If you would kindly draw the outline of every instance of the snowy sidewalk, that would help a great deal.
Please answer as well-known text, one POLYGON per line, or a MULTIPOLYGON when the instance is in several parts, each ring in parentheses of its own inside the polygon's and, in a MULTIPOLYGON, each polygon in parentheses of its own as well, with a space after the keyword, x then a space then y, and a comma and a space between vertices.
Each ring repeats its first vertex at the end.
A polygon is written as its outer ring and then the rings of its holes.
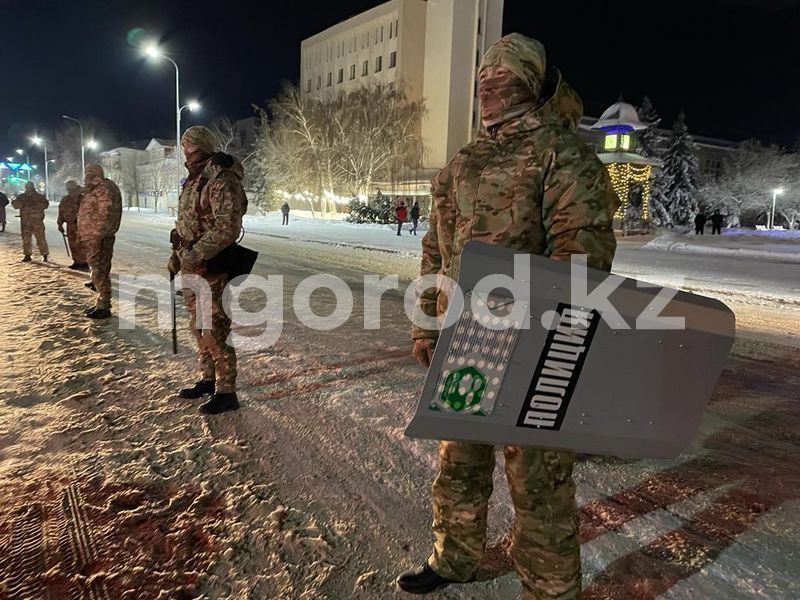
POLYGON ((669 233, 660 236, 646 244, 644 248, 648 249, 697 254, 751 258, 783 262, 800 263, 800 232, 793 231, 779 232, 755 232, 740 230, 730 230, 720 236, 685 234, 685 235, 669 233))

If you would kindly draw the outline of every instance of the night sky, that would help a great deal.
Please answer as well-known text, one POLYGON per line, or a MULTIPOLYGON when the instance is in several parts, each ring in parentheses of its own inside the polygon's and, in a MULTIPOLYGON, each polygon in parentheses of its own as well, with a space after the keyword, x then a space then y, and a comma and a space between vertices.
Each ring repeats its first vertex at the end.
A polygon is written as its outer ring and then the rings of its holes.
MULTIPOLYGON (((378 0, 259 2, 187 0, 35 0, 31 2, 0 0, 0 43, 3 49, 3 77, 0 86, 0 154, 25 143, 30 131, 63 127, 62 114, 99 118, 115 130, 120 140, 174 135, 174 69, 165 61, 149 62, 125 40, 129 31, 140 26, 181 65, 182 99, 199 98, 204 110, 196 115, 184 113, 185 124, 203 123, 221 115, 240 118, 252 115, 251 104, 263 104, 279 90, 283 80, 297 80, 300 40, 377 4, 378 0)), ((505 0, 504 33, 518 31, 543 40, 549 56, 583 97, 587 114, 596 116, 620 95, 636 105, 648 93, 667 125, 680 110, 685 110, 690 128, 695 133, 736 140, 754 137, 792 147, 800 138, 800 43, 800 0, 710 0, 650 2, 584 0, 505 0)))

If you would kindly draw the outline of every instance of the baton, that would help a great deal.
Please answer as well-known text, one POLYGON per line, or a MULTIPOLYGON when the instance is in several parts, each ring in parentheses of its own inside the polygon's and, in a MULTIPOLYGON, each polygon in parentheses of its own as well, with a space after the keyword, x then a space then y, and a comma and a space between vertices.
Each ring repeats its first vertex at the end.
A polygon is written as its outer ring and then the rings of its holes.
POLYGON ((66 250, 67 254, 68 257, 71 258, 71 255, 68 243, 66 233, 65 235, 62 231, 62 236, 64 240, 66 250))
POLYGON ((176 300, 175 283, 174 281, 175 275, 170 272, 170 282, 171 304, 171 314, 172 336, 172 344, 173 354, 178 354, 177 334, 176 317, 176 300))

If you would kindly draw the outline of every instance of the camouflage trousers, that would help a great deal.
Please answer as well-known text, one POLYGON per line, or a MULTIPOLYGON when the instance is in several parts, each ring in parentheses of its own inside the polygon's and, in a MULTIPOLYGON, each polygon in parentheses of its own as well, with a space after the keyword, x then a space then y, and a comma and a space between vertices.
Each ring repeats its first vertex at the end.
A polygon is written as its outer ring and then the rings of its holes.
POLYGON ((71 256, 74 263, 81 264, 87 263, 87 259, 83 244, 80 241, 77 234, 77 223, 67 225, 67 233, 66 233, 71 256))
MULTIPOLYGON (((575 486, 572 476, 574 453, 510 446, 504 448, 506 475, 515 510, 512 546, 512 558, 523 586, 523 600, 576 600, 580 597, 581 571, 575 486)), ((439 447, 440 471, 433 485, 433 514, 434 552, 427 562, 440 576, 465 582, 472 578, 485 549, 488 505, 493 489, 493 472, 496 460, 494 447, 460 442, 442 441, 439 447)))
POLYGON ((81 240, 87 257, 87 261, 91 269, 92 282, 97 293, 96 309, 111 309, 111 295, 112 291, 110 274, 115 240, 115 235, 99 238, 90 238, 81 240))
POLYGON ((211 288, 211 327, 203 323, 204 329, 198 329, 197 310, 197 299, 195 291, 190 288, 184 288, 183 293, 186 305, 190 315, 190 327, 198 345, 198 356, 202 380, 215 380, 216 393, 230 393, 236 391, 237 361, 235 349, 226 343, 231 330, 231 321, 224 309, 222 301, 223 293, 228 280, 226 275, 221 275, 206 275, 202 276, 211 288))
POLYGON ((21 234, 23 246, 23 252, 25 256, 31 256, 32 252, 32 237, 35 236, 39 252, 43 256, 49 255, 49 251, 45 233, 44 223, 40 221, 36 221, 32 223, 21 223, 21 234))

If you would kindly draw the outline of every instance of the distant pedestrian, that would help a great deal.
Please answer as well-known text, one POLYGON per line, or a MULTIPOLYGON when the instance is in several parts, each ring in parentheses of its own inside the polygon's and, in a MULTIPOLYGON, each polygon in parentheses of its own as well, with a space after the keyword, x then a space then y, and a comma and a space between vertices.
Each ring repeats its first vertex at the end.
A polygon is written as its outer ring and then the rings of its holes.
POLYGON ((704 227, 707 220, 707 216, 702 211, 697 214, 694 221, 695 225, 695 234, 704 235, 704 227))
POLYGON ((407 221, 407 209, 405 203, 401 201, 395 209, 396 213, 396 217, 398 224, 397 236, 400 236, 403 224, 407 221))
POLYGON ((289 222, 290 207, 287 202, 284 202, 281 208, 282 216, 282 225, 288 226, 289 222))
POLYGON ((45 211, 49 205, 47 199, 36 191, 33 183, 29 181, 25 183, 25 190, 13 200, 12 206, 20 211, 20 222, 24 257, 22 262, 30 262, 32 251, 32 238, 35 237, 39 251, 43 257, 43 261, 47 262, 49 252, 45 234, 44 221, 45 211))
POLYGON ((418 201, 415 201, 410 213, 411 218, 412 222, 412 226, 411 233, 416 236, 417 235, 417 231, 420 214, 420 210, 419 206, 418 201))
POLYGON ((712 226, 712 235, 717 234, 721 235, 721 231, 724 220, 724 216, 720 214, 720 212, 717 208, 714 212, 711 218, 712 226))
POLYGON ((0 232, 5 232, 6 224, 6 207, 9 203, 8 197, 2 192, 0 192, 0 232))

